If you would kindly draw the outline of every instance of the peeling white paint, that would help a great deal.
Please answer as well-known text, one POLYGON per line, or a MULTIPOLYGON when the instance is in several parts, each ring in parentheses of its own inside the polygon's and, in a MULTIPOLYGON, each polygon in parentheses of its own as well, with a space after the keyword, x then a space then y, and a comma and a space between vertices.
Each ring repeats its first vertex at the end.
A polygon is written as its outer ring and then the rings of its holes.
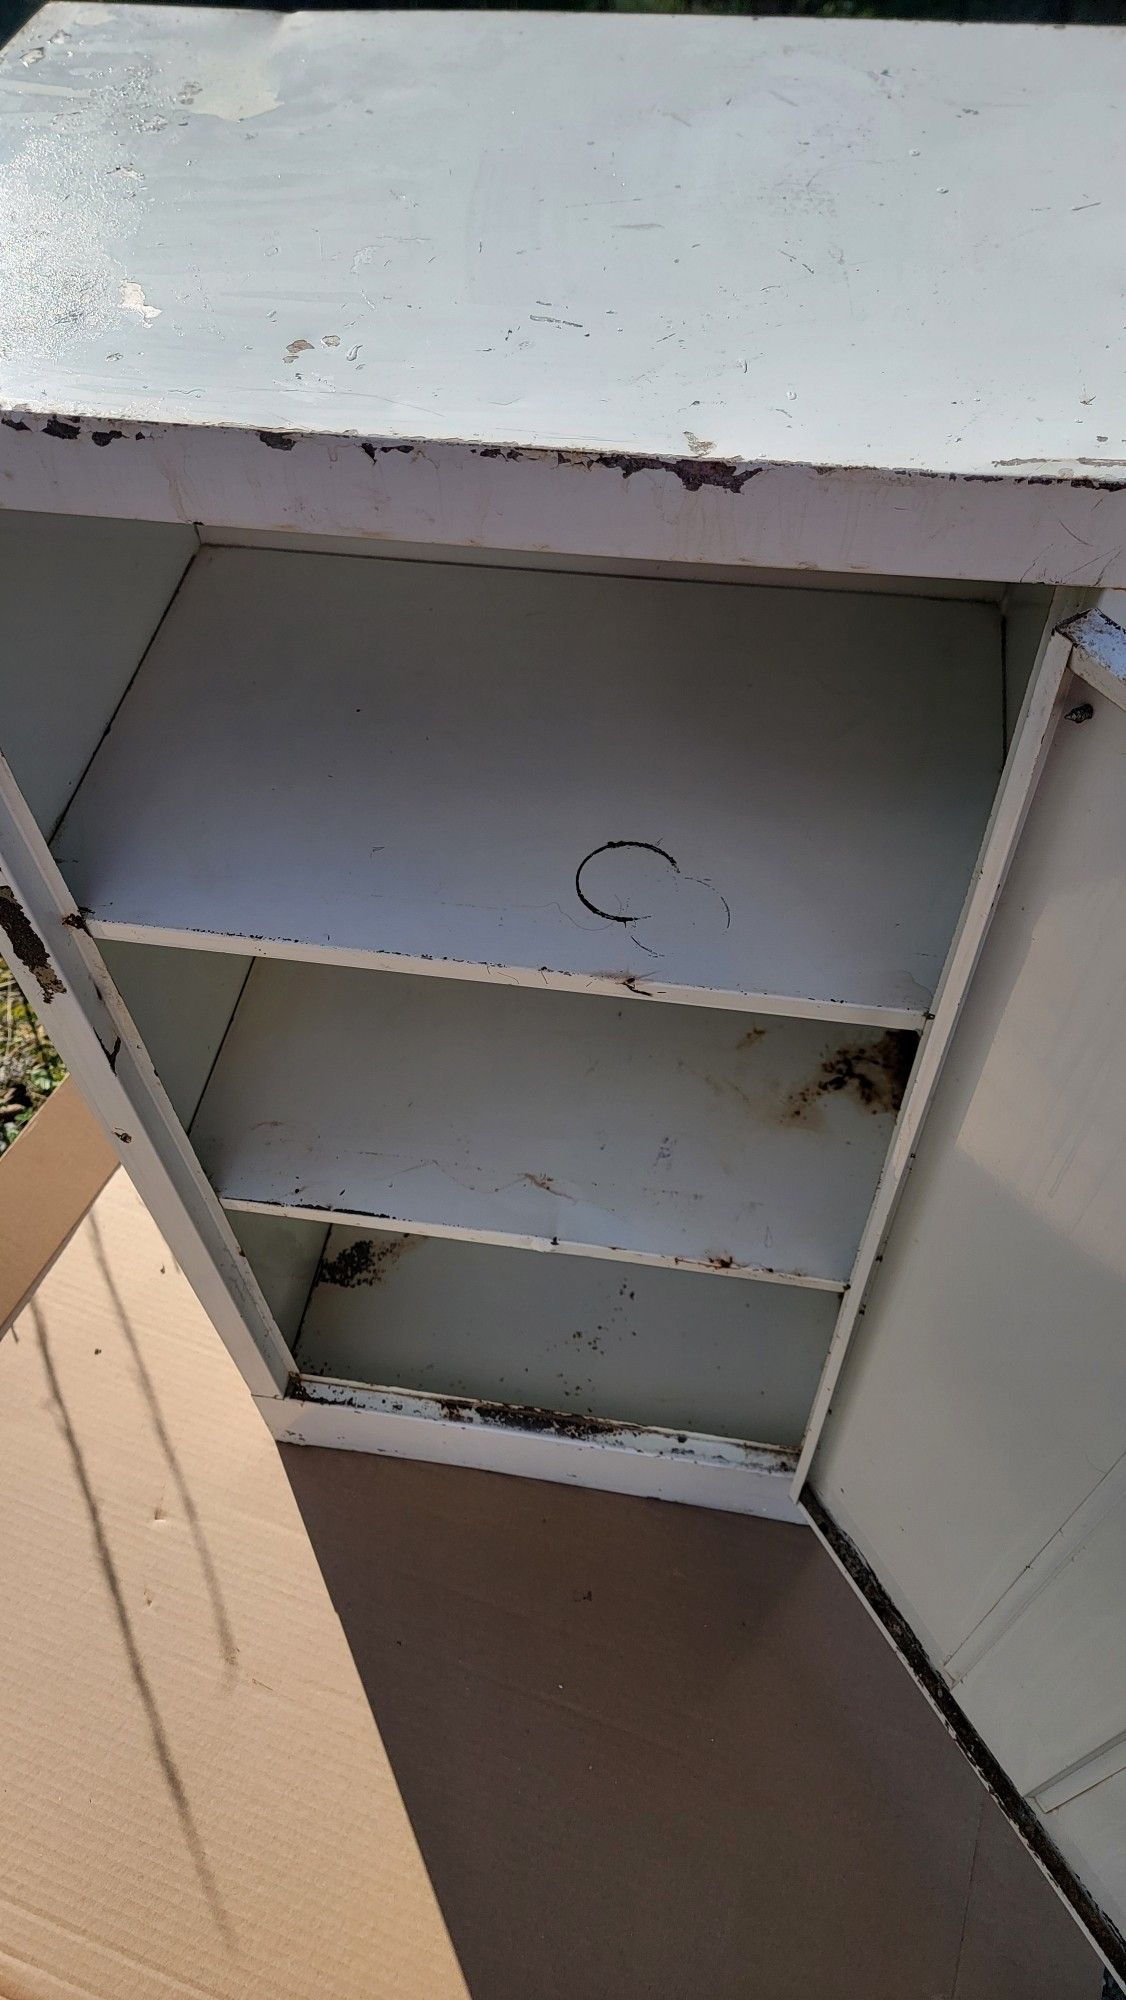
MULTIPOLYGON (((86 97, 88 93, 76 87, 58 84, 48 84, 19 80, 18 87, 22 98, 29 95, 40 96, 76 98, 86 97)), ((18 83, 14 78, 0 80, 5 88, 11 88, 18 83)))
POLYGON ((264 115, 277 109, 280 101, 274 84, 270 82, 262 69, 256 69, 251 60, 237 66, 217 65, 211 68, 197 66, 198 74, 181 92, 180 99, 195 116, 206 116, 231 122, 241 123, 264 115))
POLYGON ((674 54, 649 20, 625 15, 273 14, 166 7, 74 30, 72 13, 39 15, 5 57, 1 112, 9 155, 46 145, 52 103, 20 92, 23 79, 87 85, 34 193, 10 213, 0 303, 9 403, 49 395, 51 408, 99 410, 107 388, 98 304, 62 272, 41 284, 35 255, 63 214, 84 262, 96 238, 112 313, 122 277, 142 270, 165 312, 146 339, 143 377, 130 377, 147 419, 276 428, 279 378, 301 429, 376 437, 682 456, 688 429, 723 460, 977 476, 1012 458, 1059 466, 1061 480, 1126 455, 1117 189, 1126 175, 1126 124, 1112 112, 1126 85, 1126 41, 1115 31, 974 30, 971 66, 964 32, 945 23, 681 19, 674 54), (363 347, 368 368, 282 367, 287 339, 301 331, 318 347, 326 330, 363 347), (144 195, 92 219, 88 192, 123 157, 145 174, 144 195), (1082 208, 1082 303, 1043 276, 1067 258, 1082 208), (25 281, 37 287, 51 346, 26 338, 25 281), (60 17, 72 36, 68 49, 48 45, 60 17), (22 58, 47 42, 46 58, 29 71, 22 58), (890 67, 896 92, 872 80, 890 67))
POLYGON ((147 302, 142 287, 134 281, 124 281, 121 286, 119 302, 122 310, 135 314, 147 325, 160 316, 162 309, 147 302))

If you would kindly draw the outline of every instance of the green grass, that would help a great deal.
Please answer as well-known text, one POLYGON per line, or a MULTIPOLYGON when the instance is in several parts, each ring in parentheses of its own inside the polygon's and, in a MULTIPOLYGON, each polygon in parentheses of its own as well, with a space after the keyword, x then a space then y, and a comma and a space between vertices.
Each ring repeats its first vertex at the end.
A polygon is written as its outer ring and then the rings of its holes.
POLYGON ((0 960, 0 1154, 7 1148, 36 1110, 66 1074, 63 1063, 51 1045, 7 967, 0 960))

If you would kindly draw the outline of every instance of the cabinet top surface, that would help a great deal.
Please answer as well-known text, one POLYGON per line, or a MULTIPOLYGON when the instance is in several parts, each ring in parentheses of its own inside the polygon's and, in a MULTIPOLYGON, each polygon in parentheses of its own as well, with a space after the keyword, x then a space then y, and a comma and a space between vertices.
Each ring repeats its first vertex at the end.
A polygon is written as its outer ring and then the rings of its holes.
POLYGON ((823 21, 485 13, 275 13, 74 3, 44 8, 0 56, 0 147, 8 208, 0 251, 0 402, 10 411, 594 452, 1115 482, 1126 476, 1126 324, 1121 295, 1121 189, 1126 186, 1126 32, 823 21))

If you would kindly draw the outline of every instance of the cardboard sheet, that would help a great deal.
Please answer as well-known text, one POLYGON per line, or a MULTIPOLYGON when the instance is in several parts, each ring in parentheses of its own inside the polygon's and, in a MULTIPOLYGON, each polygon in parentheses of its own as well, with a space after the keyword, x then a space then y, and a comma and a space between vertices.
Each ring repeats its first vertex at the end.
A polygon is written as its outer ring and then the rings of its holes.
MULTIPOLYGON (((768 1522, 337 1452, 278 1450, 124 1174, 115 1175, 0 1344, 0 1995, 9 2000, 589 2000, 1097 2000, 1102 1978, 1084 1943, 810 1533, 768 1522)), ((31 1206, 51 1201, 50 1157, 27 1137, 15 1150, 36 1161, 31 1206)))
POLYGON ((9 1324, 118 1165, 116 1153, 70 1077, 66 1077, 0 1158, 0 1330, 9 1324))

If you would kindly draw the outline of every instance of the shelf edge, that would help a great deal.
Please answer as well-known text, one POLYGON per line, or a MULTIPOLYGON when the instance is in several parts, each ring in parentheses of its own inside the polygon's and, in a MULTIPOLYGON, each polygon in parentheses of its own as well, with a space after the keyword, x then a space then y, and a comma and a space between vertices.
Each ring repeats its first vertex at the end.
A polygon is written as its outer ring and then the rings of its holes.
POLYGON ((277 1443, 320 1445, 423 1460, 759 1516, 800 1526, 805 1519, 788 1494, 797 1455, 793 1451, 697 1434, 591 1420, 588 1434, 581 1417, 459 1398, 366 1387, 339 1379, 302 1376, 298 1391, 285 1397, 254 1398, 277 1443))
POLYGON ((96 940, 230 954, 287 962, 439 978, 463 982, 617 998, 628 997, 666 1004, 921 1033, 930 1016, 927 1007, 913 1008, 855 1001, 664 984, 629 974, 572 974, 543 967, 529 968, 456 960, 444 960, 315 943, 294 939, 280 939, 122 922, 85 912, 86 929, 96 940))
POLYGON ((385 1233, 413 1235, 485 1244, 504 1249, 519 1249, 727 1278, 796 1287, 841 1295, 847 1291, 848 1280, 777 1270, 766 1267, 692 1259, 514 1233, 460 1228, 429 1221, 422 1223, 398 1216, 376 1215, 353 1209, 261 1201, 215 1188, 220 1205, 228 1212, 276 1216, 385 1233))

